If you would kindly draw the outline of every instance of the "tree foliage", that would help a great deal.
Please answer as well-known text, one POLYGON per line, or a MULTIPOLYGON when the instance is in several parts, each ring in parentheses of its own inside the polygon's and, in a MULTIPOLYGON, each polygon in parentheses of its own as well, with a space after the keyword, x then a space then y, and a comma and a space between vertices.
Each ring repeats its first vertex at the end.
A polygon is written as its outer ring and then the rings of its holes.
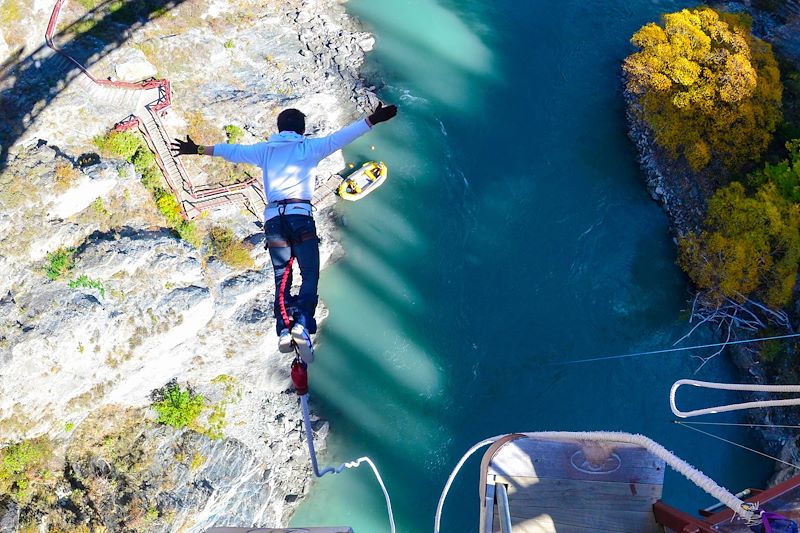
POLYGON ((712 301, 720 302, 727 298, 741 301, 753 295, 771 306, 784 306, 790 301, 800 261, 800 212, 797 204, 790 201, 780 193, 775 183, 770 181, 762 184, 754 194, 748 195, 743 185, 737 182, 718 190, 708 203, 708 212, 702 232, 689 234, 679 241, 679 263, 699 289, 705 290, 712 301))
POLYGON ((779 193, 787 200, 794 203, 800 203, 800 140, 794 140, 786 143, 786 147, 790 154, 789 159, 782 161, 777 164, 766 163, 763 169, 757 171, 750 175, 748 181, 753 186, 758 187, 766 183, 773 183, 776 187, 779 193))
POLYGON ((9 445, 0 450, 0 493, 9 495, 19 503, 27 503, 42 484, 52 478, 52 472, 47 468, 52 457, 52 444, 46 437, 40 437, 32 440, 26 440, 9 445))
POLYGON ((158 414, 158 422, 177 428, 182 428, 192 425, 201 413, 205 402, 204 397, 195 393, 191 388, 182 389, 174 378, 160 389, 151 392, 152 407, 158 414))
POLYGON ((627 77, 627 89, 640 98, 643 116, 654 132, 656 142, 668 150, 675 157, 684 156, 694 170, 703 169, 714 157, 731 170, 739 170, 748 162, 757 161, 766 149, 781 117, 782 89, 779 70, 770 45, 752 36, 745 16, 720 14, 707 7, 664 15, 661 25, 650 23, 641 28, 630 41, 641 50, 626 58, 623 67, 627 77))

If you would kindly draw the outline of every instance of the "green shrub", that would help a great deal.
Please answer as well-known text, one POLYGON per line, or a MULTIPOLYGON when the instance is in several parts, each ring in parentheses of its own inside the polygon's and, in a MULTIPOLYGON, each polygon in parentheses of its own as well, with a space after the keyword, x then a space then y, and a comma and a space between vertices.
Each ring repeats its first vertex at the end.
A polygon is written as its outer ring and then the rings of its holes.
POLYGON ((71 271, 74 265, 74 249, 68 249, 62 247, 48 254, 47 259, 49 263, 47 267, 46 274, 48 278, 55 281, 63 277, 71 271))
POLYGON ((160 389, 156 389, 151 393, 152 407, 158 414, 157 422, 177 428, 183 428, 193 424, 202 411, 205 400, 202 396, 196 394, 188 387, 184 390, 178 385, 177 380, 173 379, 160 389))
POLYGON ((141 182, 146 189, 152 192, 161 185, 161 175, 160 171, 156 165, 154 165, 143 170, 141 174, 141 182))
POLYGON ((175 228, 179 236, 184 240, 195 247, 199 247, 202 241, 202 237, 195 223, 188 220, 182 220, 175 228))
POLYGON ((98 280, 94 280, 90 278, 84 274, 77 278, 69 282, 69 287, 73 289, 80 288, 91 288, 95 289, 99 292, 101 297, 104 298, 105 290, 102 282, 98 280))
POLYGON ((52 444, 46 437, 39 438, 23 441, 7 446, 0 451, 0 493, 8 494, 19 503, 28 503, 36 490, 36 486, 52 475, 46 466, 52 457, 52 444))
POLYGON ((105 206, 104 202, 102 198, 99 197, 94 200, 90 206, 94 212, 98 215, 103 216, 108 216, 109 213, 105 206))
POLYGON ((131 161, 134 165, 135 168, 138 173, 143 174, 147 169, 156 167, 156 159, 154 154, 145 146, 140 141, 140 145, 132 156, 131 161))
POLYGON ((254 267, 254 262, 251 256, 249 247, 235 237, 231 229, 219 226, 211 227, 209 234, 214 254, 223 262, 237 269, 246 269, 254 267))
POLYGON ((233 39, 229 39, 222 45, 227 49, 231 49, 234 47, 234 43, 233 39))
POLYGON ((719 189, 708 202, 708 212, 701 233, 691 232, 679 241, 679 263, 697 287, 706 290, 711 299, 720 304, 726 297, 739 301, 752 295, 771 306, 784 306, 790 301, 800 262, 800 214, 797 205, 786 200, 778 191, 774 183, 766 183, 750 196, 739 182, 734 182, 729 186, 719 189))
POLYGON ((132 162, 134 156, 143 144, 139 137, 127 131, 123 132, 111 131, 107 135, 95 137, 94 140, 95 145, 106 155, 112 155, 121 157, 127 161, 132 162))
POLYGON ((183 217, 181 207, 176 198, 169 192, 162 188, 158 188, 155 192, 157 206, 159 210, 173 227, 177 226, 183 221, 183 217))
POLYGON ((244 135, 244 130, 238 126, 232 125, 226 125, 224 128, 227 138, 227 144, 235 144, 239 143, 242 139, 244 135))
POLYGON ((796 203, 800 203, 800 139, 785 143, 789 154, 789 159, 775 164, 766 163, 763 169, 753 172, 748 178, 749 185, 759 187, 767 183, 773 183, 782 197, 791 202, 796 203))

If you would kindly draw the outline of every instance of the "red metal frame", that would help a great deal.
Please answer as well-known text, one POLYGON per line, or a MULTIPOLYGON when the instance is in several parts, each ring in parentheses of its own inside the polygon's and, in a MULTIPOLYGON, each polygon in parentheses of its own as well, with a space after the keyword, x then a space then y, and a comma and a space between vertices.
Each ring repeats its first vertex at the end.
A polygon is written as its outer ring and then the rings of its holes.
MULTIPOLYGON (((657 501, 653 506, 654 515, 657 522, 677 532, 684 533, 719 533, 713 526, 729 522, 735 515, 734 511, 727 509, 703 518, 695 517, 668 505, 661 501, 657 501)), ((744 501, 753 503, 765 508, 770 501, 781 497, 800 488, 800 476, 795 476, 786 481, 771 488, 761 491, 754 490, 754 495, 744 501)))

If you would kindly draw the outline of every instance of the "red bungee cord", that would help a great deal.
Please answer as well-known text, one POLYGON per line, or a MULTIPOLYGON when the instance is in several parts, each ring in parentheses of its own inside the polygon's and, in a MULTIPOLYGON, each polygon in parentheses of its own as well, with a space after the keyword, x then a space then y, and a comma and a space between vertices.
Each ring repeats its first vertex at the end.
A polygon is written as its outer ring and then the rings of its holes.
MULTIPOLYGON (((300 359, 297 355, 291 364, 291 378, 298 396, 302 396, 308 393, 308 385, 307 364, 300 359)), ((280 285, 278 300, 281 314, 284 324, 288 327, 292 325, 286 309, 285 302, 285 292, 286 286, 293 264, 295 257, 291 256, 287 263, 280 285)))

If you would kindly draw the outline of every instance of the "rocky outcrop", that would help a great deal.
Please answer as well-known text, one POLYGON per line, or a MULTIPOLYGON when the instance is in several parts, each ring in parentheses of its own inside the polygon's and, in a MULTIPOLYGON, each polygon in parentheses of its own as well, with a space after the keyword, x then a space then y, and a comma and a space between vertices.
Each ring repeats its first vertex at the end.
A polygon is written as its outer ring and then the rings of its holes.
MULTIPOLYGON (((62 455, 64 475, 55 491, 61 503, 0 501, 0 522, 19 520, 40 527, 91 523, 122 531, 132 523, 144 531, 198 530, 211 525, 283 525, 306 491, 309 478, 286 357, 277 354, 272 307, 273 277, 258 220, 234 207, 202 218, 198 226, 224 225, 249 246, 254 267, 240 271, 216 259, 208 242, 196 249, 169 229, 132 165, 112 158, 98 158, 91 140, 121 119, 108 104, 88 98, 74 70, 55 71, 45 48, 4 58, 14 66, 0 82, 4 121, 0 133, 0 440, 7 442, 48 435, 62 455), (181 431, 153 423, 149 393, 174 378, 205 396, 207 406, 197 428, 181 431), (232 398, 220 391, 220 383, 234 381, 238 392, 232 398), (55 251, 70 263, 53 273, 55 251)), ((224 125, 236 125, 244 131, 244 143, 260 141, 272 130, 277 112, 290 105, 306 112, 310 132, 322 135, 342 126, 373 105, 376 97, 360 83, 357 70, 374 41, 348 18, 336 0, 289 0, 267 3, 251 0, 175 3, 170 9, 104 43, 93 36, 62 34, 60 46, 86 50, 86 63, 97 78, 120 77, 132 58, 144 59, 172 81, 174 107, 163 120, 172 136, 191 133, 203 143, 224 142, 224 125)), ((232 167, 209 158, 184 160, 197 185, 257 170, 232 167)), ((332 212, 316 213, 323 263, 340 254, 332 212)), ((345 167, 342 156, 330 158, 319 170, 322 178, 345 167)), ((44 28, 49 11, 36 8, 25 22, 44 28)), ((70 3, 64 24, 81 21, 79 3, 70 3)), ((102 19, 95 28, 115 27, 102 19)), ((327 428, 317 420, 321 440, 327 428)))
POLYGON ((643 118, 640 104, 636 96, 626 89, 623 93, 627 103, 626 117, 628 124, 628 135, 636 147, 640 165, 644 173, 647 188, 652 198, 661 205, 670 220, 670 226, 674 234, 680 236, 698 227, 702 222, 705 210, 705 197, 699 182, 685 161, 676 161, 662 148, 655 143, 654 134, 643 118))

